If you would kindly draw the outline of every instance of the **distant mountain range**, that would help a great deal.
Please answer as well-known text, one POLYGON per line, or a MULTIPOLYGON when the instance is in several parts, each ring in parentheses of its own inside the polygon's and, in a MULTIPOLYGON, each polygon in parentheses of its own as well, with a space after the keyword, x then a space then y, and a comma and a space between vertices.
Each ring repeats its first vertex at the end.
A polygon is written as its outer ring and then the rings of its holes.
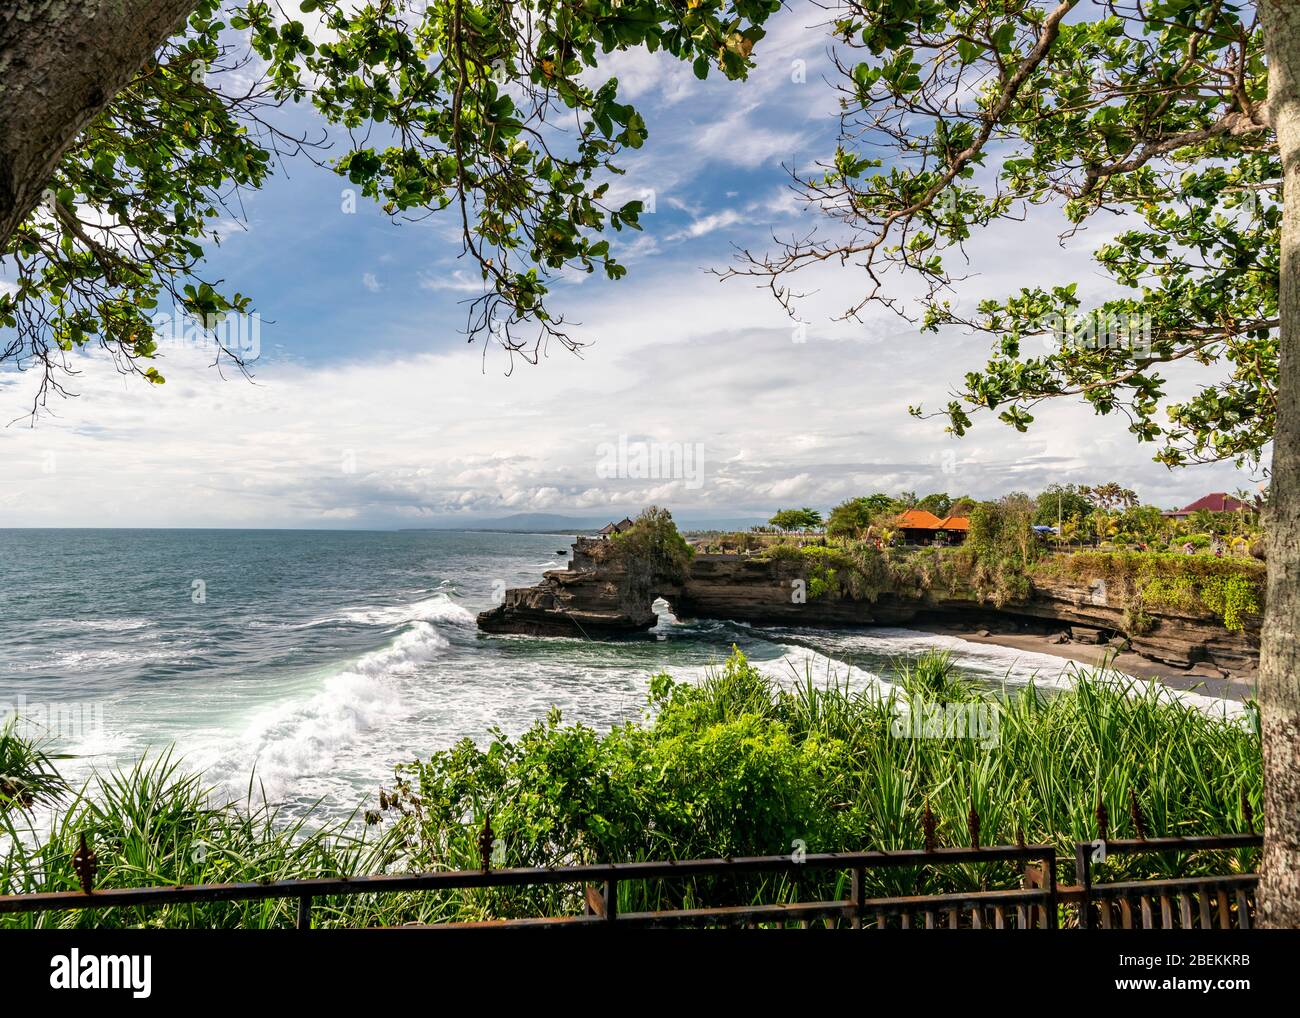
MULTIPOLYGON (((519 532, 570 534, 595 532, 610 522, 635 514, 628 512, 618 513, 611 516, 583 517, 549 513, 534 512, 516 514, 501 518, 475 520, 435 527, 410 529, 519 532)), ((765 518, 757 516, 714 518, 686 514, 676 519, 681 528, 693 530, 724 530, 747 529, 751 526, 765 522, 765 518)))

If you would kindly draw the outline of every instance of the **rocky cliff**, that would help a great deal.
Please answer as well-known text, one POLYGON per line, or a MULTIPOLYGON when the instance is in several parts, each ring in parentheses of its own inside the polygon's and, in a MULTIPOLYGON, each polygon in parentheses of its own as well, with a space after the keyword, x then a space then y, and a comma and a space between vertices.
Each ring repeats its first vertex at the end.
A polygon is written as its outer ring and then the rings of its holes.
POLYGON ((573 556, 566 570, 548 570, 536 586, 506 590, 503 603, 478 615, 478 628, 491 633, 548 636, 586 636, 591 637, 634 634, 652 627, 658 619, 652 605, 657 596, 679 599, 681 585, 634 574, 624 562, 599 554, 607 544, 597 539, 579 537, 573 546, 573 556))
POLYGON ((1241 679, 1253 676, 1258 660, 1258 617, 1250 617, 1243 632, 1230 632, 1217 617, 1187 613, 1147 612, 1141 632, 1133 631, 1123 599, 1101 579, 1036 580, 1028 598, 996 607, 967 592, 907 596, 884 591, 873 601, 832 594, 811 597, 799 563, 736 555, 695 555, 684 583, 655 583, 629 574, 624 564, 602 560, 598 540, 578 539, 569 569, 548 571, 536 587, 508 590, 502 604, 479 615, 478 626, 486 632, 579 636, 621 635, 644 631, 656 623, 653 601, 662 596, 679 618, 720 618, 759 624, 817 626, 900 625, 938 623, 973 628, 1025 628, 1062 633, 1075 641, 1124 643, 1146 658, 1181 668, 1204 664, 1241 679))

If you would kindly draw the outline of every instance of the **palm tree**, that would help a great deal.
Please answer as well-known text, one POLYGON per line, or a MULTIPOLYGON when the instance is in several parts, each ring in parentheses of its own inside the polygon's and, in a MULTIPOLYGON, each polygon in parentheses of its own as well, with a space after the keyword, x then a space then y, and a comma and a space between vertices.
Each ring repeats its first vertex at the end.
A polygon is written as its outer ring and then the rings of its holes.
POLYGON ((1192 514, 1188 522, 1194 527, 1197 532, 1206 533, 1213 531, 1216 522, 1215 518, 1215 514, 1205 509, 1201 509, 1192 514))
POLYGON ((1117 535, 1119 529, 1118 520, 1103 510, 1098 510, 1091 513, 1090 520, 1099 546, 1104 541, 1117 535))

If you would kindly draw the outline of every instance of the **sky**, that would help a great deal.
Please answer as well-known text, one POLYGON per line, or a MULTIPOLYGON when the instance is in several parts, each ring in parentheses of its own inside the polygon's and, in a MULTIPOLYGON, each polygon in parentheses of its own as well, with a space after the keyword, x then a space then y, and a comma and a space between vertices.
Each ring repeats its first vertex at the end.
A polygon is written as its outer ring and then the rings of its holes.
MULTIPOLYGON (((261 319, 252 379, 212 366, 212 348, 188 341, 165 344, 159 364, 167 384, 155 387, 118 375, 102 352, 78 354, 71 398, 29 416, 34 375, 0 371, 0 526, 387 528, 466 525, 523 511, 611 517, 659 503, 682 519, 765 515, 791 504, 826 509, 843 499, 877 491, 944 491, 983 498, 1060 483, 1121 482, 1155 505, 1179 506, 1205 494, 1259 483, 1227 463, 1168 471, 1130 436, 1123 416, 1097 417, 1082 405, 1044 407, 1027 435, 986 417, 960 441, 944 433, 942 422, 909 417, 911 403, 936 407, 989 353, 989 339, 956 331, 925 335, 885 309, 870 309, 854 324, 834 319, 862 293, 862 270, 834 265, 798 279, 800 330, 770 295, 744 279, 718 280, 739 248, 770 250, 773 237, 806 233, 819 218, 794 199, 788 168, 806 169, 834 152, 838 109, 821 9, 801 0, 775 17, 755 51, 758 68, 745 83, 698 79, 664 53, 611 54, 602 66, 648 121, 649 141, 621 158, 628 197, 654 198, 642 232, 614 235, 613 249, 630 272, 622 281, 566 276, 552 297, 587 345, 579 356, 554 346, 538 365, 510 364, 498 348, 465 342, 463 300, 479 291, 449 215, 397 225, 361 197, 350 212, 346 181, 302 160, 282 165, 269 185, 242 198, 243 221, 227 221, 202 273, 252 297, 261 319)), ((1079 280, 1082 297, 1104 295, 1106 283, 1088 256, 1109 234, 1084 230, 1063 245, 1056 212, 1038 209, 1025 223, 1002 224, 976 237, 958 306, 1028 286, 1079 280)), ((1176 394, 1198 376, 1174 376, 1176 394)))

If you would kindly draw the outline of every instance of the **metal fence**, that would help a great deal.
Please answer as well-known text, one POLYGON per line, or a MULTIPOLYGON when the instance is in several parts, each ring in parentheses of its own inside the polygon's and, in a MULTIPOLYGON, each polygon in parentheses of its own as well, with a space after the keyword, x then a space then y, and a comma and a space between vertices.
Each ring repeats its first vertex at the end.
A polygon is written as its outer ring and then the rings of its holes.
POLYGON ((164 886, 95 890, 80 869, 84 890, 0 896, 0 913, 41 913, 90 909, 141 908, 224 901, 297 900, 297 928, 310 930, 314 900, 328 897, 550 885, 579 889, 582 913, 468 923, 445 923, 440 927, 692 926, 898 928, 1057 928, 1062 925, 1086 928, 1249 928, 1253 917, 1256 874, 1248 872, 1106 883, 1094 881, 1109 857, 1205 853, 1259 848, 1263 837, 1253 834, 1083 842, 1075 845, 1075 885, 1059 884, 1057 846, 1044 844, 705 859, 671 862, 640 862, 538 868, 484 869, 230 884, 164 886), (784 875, 797 885, 802 874, 847 874, 848 897, 842 899, 620 912, 618 891, 622 883, 749 875, 784 875), (866 893, 868 871, 892 868, 936 868, 989 863, 1013 864, 1021 870, 1021 887, 942 894, 870 898, 866 893))
POLYGON ((1250 849, 1262 846, 1262 836, 1253 833, 1199 837, 1114 840, 1077 844, 1075 856, 1077 919, 1081 928, 1250 928, 1254 913, 1254 897, 1259 875, 1245 872, 1136 881, 1094 882, 1095 867, 1111 857, 1147 854, 1173 854, 1250 849))

